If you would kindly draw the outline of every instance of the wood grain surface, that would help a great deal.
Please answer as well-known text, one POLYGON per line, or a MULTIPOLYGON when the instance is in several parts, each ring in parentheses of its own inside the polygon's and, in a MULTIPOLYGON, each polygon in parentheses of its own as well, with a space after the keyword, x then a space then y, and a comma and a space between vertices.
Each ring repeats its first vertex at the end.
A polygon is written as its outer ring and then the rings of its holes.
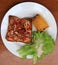
MULTIPOLYGON (((54 16, 56 20, 57 26, 58 24, 58 0, 0 0, 0 25, 1 27, 2 20, 5 14, 10 8, 18 3, 29 1, 30 2, 36 2, 41 4, 48 8, 52 13, 54 16)), ((32 60, 24 60, 19 58, 15 56, 6 49, 1 38, 1 34, 0 37, 0 65, 33 65, 33 64, 32 60)), ((58 65, 58 35, 55 43, 54 53, 53 51, 53 53, 46 56, 41 62, 38 62, 34 65, 58 65)))

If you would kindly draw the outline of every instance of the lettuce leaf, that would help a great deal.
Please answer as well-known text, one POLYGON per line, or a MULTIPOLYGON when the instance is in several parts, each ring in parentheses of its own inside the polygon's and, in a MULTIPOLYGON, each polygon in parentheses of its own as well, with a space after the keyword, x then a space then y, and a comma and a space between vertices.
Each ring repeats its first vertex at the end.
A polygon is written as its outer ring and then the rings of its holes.
POLYGON ((33 31, 32 34, 32 43, 28 45, 23 46, 19 49, 17 51, 21 56, 21 58, 26 59, 27 57, 27 55, 32 55, 33 56, 33 60, 35 64, 38 60, 42 60, 45 56, 45 55, 49 55, 48 54, 53 52, 54 47, 55 43, 52 37, 46 32, 33 31), (39 58, 38 55, 38 49, 40 46, 40 44, 43 44, 42 51, 43 51, 41 55, 40 56, 39 58))

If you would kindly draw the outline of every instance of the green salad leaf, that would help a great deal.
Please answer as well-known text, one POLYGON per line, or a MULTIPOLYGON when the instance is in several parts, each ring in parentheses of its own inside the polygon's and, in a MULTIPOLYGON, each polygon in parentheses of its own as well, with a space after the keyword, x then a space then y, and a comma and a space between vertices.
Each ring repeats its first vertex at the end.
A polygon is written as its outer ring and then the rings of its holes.
POLYGON ((21 57, 25 59, 26 57, 27 59, 27 55, 35 55, 37 53, 37 49, 31 46, 33 45, 30 44, 28 45, 24 45, 26 46, 20 47, 22 48, 16 51, 21 55, 21 57))
POLYGON ((27 55, 32 55, 33 56, 33 60, 35 64, 38 60, 42 60, 44 56, 48 54, 53 52, 54 47, 55 43, 52 37, 46 32, 33 31, 32 34, 32 43, 28 45, 23 46, 19 49, 16 51, 20 54, 21 58, 22 58, 26 59, 27 57, 27 55), (39 56, 41 57, 38 57, 38 53, 39 51, 38 50, 40 46, 40 44, 43 44, 42 51, 43 51, 41 55, 39 56))
POLYGON ((54 48, 55 43, 51 36, 49 35, 47 34, 49 33, 43 32, 43 42, 44 46, 43 44, 43 49, 44 53, 43 51, 44 54, 52 53, 54 48))

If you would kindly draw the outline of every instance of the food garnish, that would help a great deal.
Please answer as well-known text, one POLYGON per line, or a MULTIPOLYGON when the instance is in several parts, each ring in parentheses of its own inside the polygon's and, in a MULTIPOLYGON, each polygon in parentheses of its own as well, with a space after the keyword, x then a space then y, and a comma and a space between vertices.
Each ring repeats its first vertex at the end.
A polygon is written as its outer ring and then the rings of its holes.
POLYGON ((33 37, 32 36, 33 42, 31 44, 23 46, 19 49, 17 51, 21 57, 21 58, 26 59, 28 55, 31 55, 34 62, 35 64, 39 59, 39 61, 44 58, 45 55, 49 55, 48 54, 53 52, 54 47, 55 43, 51 36, 46 32, 33 31, 32 33, 33 37), (40 49, 41 44, 42 46, 40 49), (42 52, 41 53, 41 51, 42 51, 42 52), (38 52, 39 52, 39 53, 38 54, 38 52), (40 53, 42 54, 39 54, 40 53))

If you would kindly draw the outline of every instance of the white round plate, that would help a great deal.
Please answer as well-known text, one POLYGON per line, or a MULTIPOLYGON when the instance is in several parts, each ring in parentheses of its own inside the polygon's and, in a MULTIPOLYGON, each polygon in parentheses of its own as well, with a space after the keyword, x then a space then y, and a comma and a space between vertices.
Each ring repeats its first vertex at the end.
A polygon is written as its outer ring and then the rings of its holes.
POLYGON ((52 37, 55 41, 57 34, 57 28, 55 20, 53 16, 49 10, 47 8, 40 4, 32 2, 22 2, 24 3, 20 3, 16 5, 10 9, 8 11, 5 15, 2 21, 1 28, 1 36, 4 44, 9 51, 15 55, 19 57, 20 57, 18 53, 15 51, 17 50, 22 46, 25 44, 21 42, 11 42, 7 41, 5 37, 7 32, 8 24, 9 20, 8 19, 9 15, 14 15, 20 17, 18 18, 28 17, 32 17, 36 15, 37 14, 39 14, 43 16, 46 20, 49 25, 49 28, 45 31, 49 31, 48 32, 52 37))

